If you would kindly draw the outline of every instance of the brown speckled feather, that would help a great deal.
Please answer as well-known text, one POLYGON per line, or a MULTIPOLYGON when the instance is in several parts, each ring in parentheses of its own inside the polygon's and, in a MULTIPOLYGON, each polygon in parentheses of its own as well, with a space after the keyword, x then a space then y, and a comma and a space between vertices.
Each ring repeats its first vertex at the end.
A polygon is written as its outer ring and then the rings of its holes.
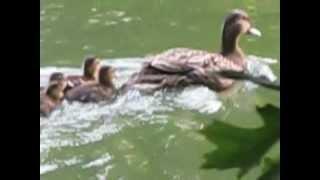
POLYGON ((144 83, 158 84, 159 86, 157 89, 168 87, 178 87, 192 85, 204 85, 214 90, 222 90, 230 86, 233 82, 233 80, 220 77, 217 73, 217 77, 212 75, 209 77, 207 72, 226 70, 242 71, 243 67, 234 63, 220 54, 212 53, 205 51, 186 48, 174 48, 176 49, 171 49, 157 55, 146 57, 147 61, 144 65, 143 69, 138 73, 134 74, 124 86, 126 88, 136 84, 146 84, 144 83))
POLYGON ((147 59, 149 62, 151 67, 158 69, 165 72, 174 73, 178 73, 189 72, 192 70, 196 70, 203 71, 207 69, 218 71, 223 70, 231 69, 237 71, 237 70, 242 71, 243 69, 242 67, 237 65, 228 59, 227 59, 220 54, 210 53, 206 51, 190 49, 186 48, 174 48, 176 49, 171 49, 164 52, 155 56, 149 57, 147 59))

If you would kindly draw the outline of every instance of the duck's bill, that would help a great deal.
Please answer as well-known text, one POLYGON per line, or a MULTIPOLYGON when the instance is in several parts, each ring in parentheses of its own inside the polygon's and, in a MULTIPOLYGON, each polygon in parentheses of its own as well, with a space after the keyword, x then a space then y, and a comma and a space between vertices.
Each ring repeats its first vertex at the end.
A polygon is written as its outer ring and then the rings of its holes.
POLYGON ((258 29, 254 28, 250 28, 248 32, 248 34, 253 35, 259 37, 263 36, 262 35, 262 34, 258 29))

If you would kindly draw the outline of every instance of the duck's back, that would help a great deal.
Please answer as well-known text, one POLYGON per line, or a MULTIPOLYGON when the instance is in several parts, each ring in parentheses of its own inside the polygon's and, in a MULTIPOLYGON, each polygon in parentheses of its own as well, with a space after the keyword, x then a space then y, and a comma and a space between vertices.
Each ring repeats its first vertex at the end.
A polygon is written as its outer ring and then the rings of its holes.
POLYGON ((176 75, 180 74, 186 77, 185 80, 187 80, 184 84, 201 84, 207 86, 212 89, 219 91, 223 90, 229 87, 233 84, 233 80, 216 75, 210 74, 209 76, 208 72, 219 71, 224 70, 243 71, 244 67, 239 65, 235 63, 231 60, 225 57, 219 53, 212 53, 205 51, 186 48, 174 48, 166 51, 160 54, 148 58, 148 66, 158 70, 176 75))
POLYGON ((197 69, 202 69, 211 68, 214 70, 226 69, 241 70, 242 68, 218 53, 212 53, 205 51, 186 48, 174 48, 176 49, 171 49, 157 55, 146 58, 149 60, 149 65, 154 68, 165 72, 172 73, 182 73, 191 71, 197 69))

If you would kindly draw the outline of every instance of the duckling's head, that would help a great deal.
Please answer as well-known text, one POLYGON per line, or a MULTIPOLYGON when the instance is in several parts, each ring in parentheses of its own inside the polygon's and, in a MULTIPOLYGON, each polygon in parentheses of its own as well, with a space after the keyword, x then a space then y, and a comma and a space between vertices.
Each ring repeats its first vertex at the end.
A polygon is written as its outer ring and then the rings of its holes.
POLYGON ((49 83, 51 84, 52 83, 59 83, 61 87, 65 88, 69 85, 68 84, 67 80, 63 73, 59 72, 56 72, 52 74, 51 75, 49 79, 49 83))
POLYGON ((100 64, 100 59, 98 57, 94 56, 91 56, 87 57, 84 61, 84 68, 83 66, 84 71, 84 75, 86 78, 96 80, 98 76, 98 73, 101 65, 100 64))
POLYGON ((46 95, 52 99, 56 101, 59 101, 63 99, 64 95, 63 90, 64 92, 64 88, 60 83, 56 82, 52 82, 49 86, 46 91, 46 95))
POLYGON ((261 36, 261 32, 253 26, 252 22, 249 16, 244 10, 236 9, 231 11, 231 12, 225 19, 223 27, 222 42, 222 51, 225 53, 232 53, 232 51, 236 51, 237 50, 238 40, 240 36, 241 35, 245 34, 252 35, 260 37, 261 36))
POLYGON ((115 71, 115 69, 113 67, 109 66, 103 66, 100 68, 99 75, 99 83, 105 86, 109 86, 113 87, 113 82, 115 71))

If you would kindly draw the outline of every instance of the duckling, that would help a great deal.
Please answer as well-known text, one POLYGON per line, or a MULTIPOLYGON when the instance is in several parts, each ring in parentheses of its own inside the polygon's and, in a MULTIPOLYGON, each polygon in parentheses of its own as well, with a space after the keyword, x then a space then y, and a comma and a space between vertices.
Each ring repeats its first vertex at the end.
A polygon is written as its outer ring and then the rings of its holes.
POLYGON ((203 85, 215 91, 219 92, 228 89, 234 84, 234 80, 222 77, 218 73, 214 75, 207 73, 213 71, 217 72, 223 70, 232 70, 241 72, 246 70, 246 63, 245 56, 239 45, 239 40, 241 35, 248 34, 257 36, 261 36, 261 32, 255 28, 254 28, 248 15, 245 11, 236 9, 231 12, 226 18, 223 25, 221 51, 218 53, 213 53, 201 50, 197 50, 188 48, 178 48, 170 49, 164 52, 154 56, 147 57, 142 69, 137 73, 133 74, 129 80, 120 88, 125 91, 130 89, 147 90, 139 87, 142 84, 154 84, 153 89, 146 89, 149 91, 158 90, 164 88, 172 88, 183 87, 191 85, 203 85))
MULTIPOLYGON (((56 72, 51 74, 49 80, 49 84, 54 83, 52 82, 56 82, 58 83, 63 87, 64 91, 65 94, 68 90, 69 90, 73 88, 74 86, 71 82, 67 80, 63 73, 59 72, 56 72)), ((46 88, 44 87, 40 87, 40 95, 41 95, 45 94, 46 88)))
POLYGON ((110 66, 102 66, 99 72, 98 81, 99 82, 88 84, 86 84, 76 87, 68 92, 66 95, 66 99, 69 101, 76 101, 84 103, 92 102, 109 101, 115 100, 114 99, 117 93, 117 91, 113 83, 114 73, 115 70, 110 66))
POLYGON ((52 82, 49 86, 46 91, 42 96, 40 94, 40 116, 45 116, 45 117, 49 116, 52 111, 54 110, 62 103, 64 95, 63 91, 65 87, 61 83, 57 82, 52 82))
POLYGON ((100 67, 100 60, 98 57, 94 56, 90 56, 90 57, 85 58, 83 68, 83 75, 75 75, 69 76, 68 75, 67 80, 72 82, 74 86, 74 87, 82 85, 82 84, 93 83, 97 82, 98 74, 100 67))

